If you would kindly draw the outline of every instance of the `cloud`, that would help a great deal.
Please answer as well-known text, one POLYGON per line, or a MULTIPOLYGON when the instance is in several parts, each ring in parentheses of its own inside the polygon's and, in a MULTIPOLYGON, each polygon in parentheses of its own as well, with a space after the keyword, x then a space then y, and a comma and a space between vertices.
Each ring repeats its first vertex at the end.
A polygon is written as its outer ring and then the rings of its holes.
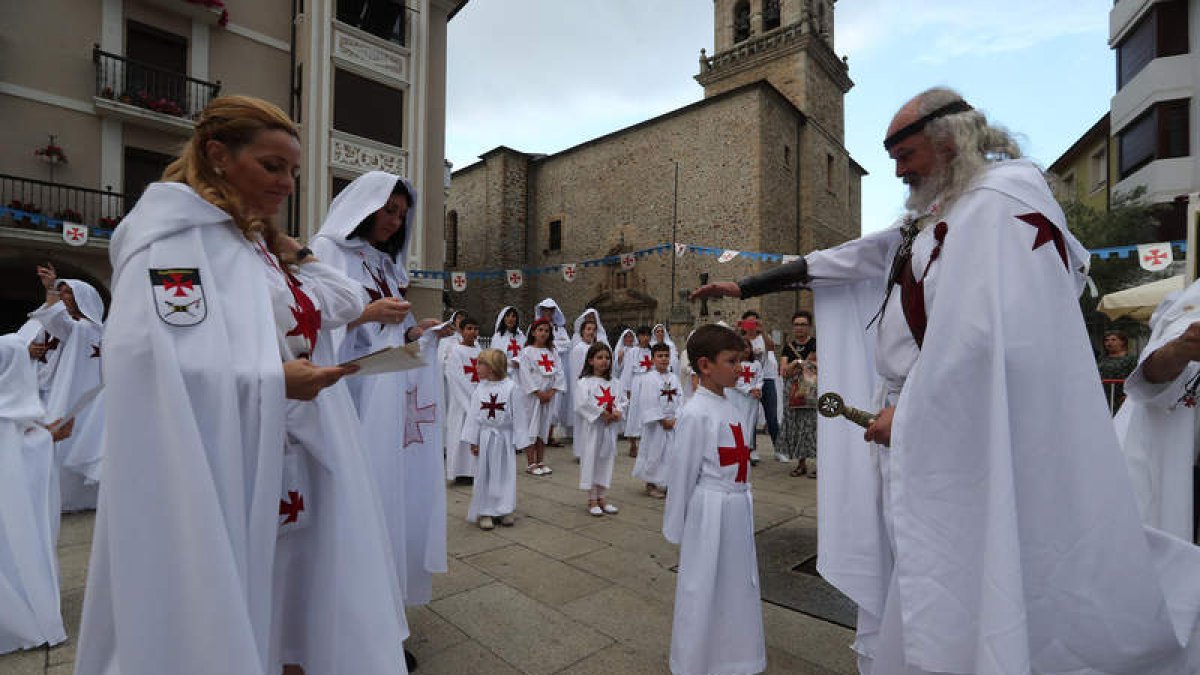
POLYGON ((881 50, 893 55, 907 54, 914 61, 930 64, 947 62, 965 55, 975 56, 1020 51, 1058 38, 1106 30, 1111 4, 1103 0, 1007 0, 1003 2, 977 2, 969 4, 954 0, 856 0, 839 3, 836 32, 837 51, 851 55, 851 59, 867 57, 881 50))

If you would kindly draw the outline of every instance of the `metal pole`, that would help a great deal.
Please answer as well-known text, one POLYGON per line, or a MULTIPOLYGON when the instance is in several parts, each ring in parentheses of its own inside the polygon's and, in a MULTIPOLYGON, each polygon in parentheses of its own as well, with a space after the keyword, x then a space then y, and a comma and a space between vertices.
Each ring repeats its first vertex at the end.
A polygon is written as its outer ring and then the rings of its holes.
POLYGON ((679 165, 677 161, 673 161, 674 167, 673 211, 672 216, 671 250, 669 252, 671 262, 671 281, 668 308, 673 308, 676 301, 676 266, 677 256, 675 250, 677 231, 678 184, 679 172, 679 165))

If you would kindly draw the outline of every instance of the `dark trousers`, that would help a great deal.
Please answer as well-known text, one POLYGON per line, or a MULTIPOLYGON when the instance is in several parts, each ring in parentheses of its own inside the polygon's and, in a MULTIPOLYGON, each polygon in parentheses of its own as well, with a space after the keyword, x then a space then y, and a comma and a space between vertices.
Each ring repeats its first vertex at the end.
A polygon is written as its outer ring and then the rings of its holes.
POLYGON ((779 429, 777 394, 775 385, 776 379, 763 379, 762 384, 761 397, 760 402, 763 408, 767 430, 768 434, 772 440, 773 445, 777 444, 779 429))

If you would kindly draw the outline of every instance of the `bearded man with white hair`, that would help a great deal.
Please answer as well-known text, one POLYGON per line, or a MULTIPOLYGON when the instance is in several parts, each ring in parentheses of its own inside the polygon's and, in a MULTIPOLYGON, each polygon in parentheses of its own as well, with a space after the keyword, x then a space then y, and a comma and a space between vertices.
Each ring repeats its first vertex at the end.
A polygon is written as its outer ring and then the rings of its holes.
POLYGON ((1089 253, 1072 236, 1039 168, 1023 158, 1013 138, 950 89, 926 90, 899 109, 883 142, 909 192, 906 215, 894 226, 750 278, 701 287, 693 297, 747 297, 804 285, 813 289, 817 320, 822 328, 822 386, 839 392, 847 402, 879 411, 864 435, 844 420, 822 419, 817 437, 821 451, 818 570, 858 605, 856 649, 863 674, 988 673, 1195 673, 1191 649, 1200 611, 1200 548, 1142 526, 1097 376, 1077 299, 1085 278, 1089 253))

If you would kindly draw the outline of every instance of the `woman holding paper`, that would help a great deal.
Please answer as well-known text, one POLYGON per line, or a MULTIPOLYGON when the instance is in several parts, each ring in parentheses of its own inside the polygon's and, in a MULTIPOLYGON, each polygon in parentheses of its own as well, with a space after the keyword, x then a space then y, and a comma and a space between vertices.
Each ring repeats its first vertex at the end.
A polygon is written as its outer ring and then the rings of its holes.
POLYGON ((317 366, 304 358, 282 359, 273 306, 277 303, 267 258, 289 265, 305 258, 271 221, 292 189, 300 155, 297 128, 277 106, 255 98, 233 96, 214 99, 197 120, 195 133, 160 181, 149 186, 112 239, 113 293, 104 339, 102 367, 106 394, 103 475, 76 666, 79 675, 119 672, 125 675, 235 673, 273 675, 282 667, 272 643, 273 575, 279 529, 287 399, 309 400, 353 369, 317 366))
POLYGON ((446 507, 441 414, 436 403, 442 400, 442 378, 436 354, 438 340, 451 329, 425 331, 439 323, 431 318, 419 323, 410 315, 410 305, 403 297, 409 281, 405 263, 418 195, 408 181, 387 172, 374 171, 357 178, 336 197, 311 247, 321 260, 337 268, 359 285, 366 309, 342 331, 333 331, 338 363, 388 348, 418 342, 425 365, 416 369, 351 378, 348 382, 357 409, 380 493, 405 602, 409 605, 427 604, 432 598, 432 573, 446 571, 446 507))

